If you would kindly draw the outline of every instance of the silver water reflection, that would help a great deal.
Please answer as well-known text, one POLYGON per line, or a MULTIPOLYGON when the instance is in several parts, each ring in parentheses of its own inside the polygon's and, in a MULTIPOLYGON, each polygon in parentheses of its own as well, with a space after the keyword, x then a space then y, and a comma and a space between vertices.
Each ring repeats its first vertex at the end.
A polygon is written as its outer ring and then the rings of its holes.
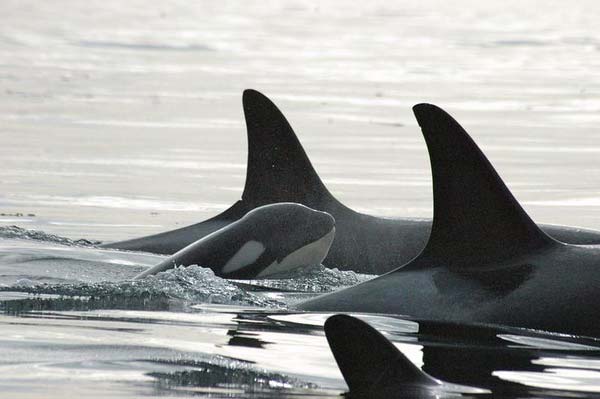
POLYGON ((376 1, 351 4, 334 0, 317 5, 300 1, 224 5, 217 1, 170 0, 150 5, 143 1, 93 0, 80 4, 61 0, 46 4, 25 0, 6 0, 0 7, 4 20, 0 30, 0 160, 0 214, 0 224, 21 224, 55 233, 107 241, 150 234, 202 220, 219 213, 240 197, 245 174, 246 142, 240 101, 243 88, 255 87, 271 97, 289 118, 321 176, 339 199, 353 209, 384 216, 431 217, 430 171, 425 146, 409 107, 424 100, 444 107, 466 126, 535 220, 600 228, 598 141, 600 40, 596 0, 582 0, 565 7, 564 2, 480 1, 471 0, 402 2, 376 1))
MULTIPOLYGON (((39 228, 47 233, 18 232, 2 236, 0 251, 0 284, 4 290, 0 323, 0 397, 120 397, 195 394, 214 397, 303 396, 336 395, 345 389, 319 328, 325 316, 243 312, 240 308, 222 309, 204 302, 238 300, 286 303, 361 279, 329 272, 301 281, 253 282, 275 290, 255 292, 226 281, 212 280, 200 268, 179 272, 139 287, 124 281, 153 260, 151 255, 113 253, 79 248, 62 251, 52 244, 69 242, 48 233, 87 238, 88 243, 145 235, 202 220, 219 213, 240 197, 245 175, 245 136, 240 101, 242 89, 254 87, 273 97, 292 122, 321 176, 337 197, 354 209, 385 216, 431 216, 430 172, 424 144, 409 107, 424 100, 444 106, 466 125, 535 221, 600 228, 598 139, 600 40, 596 0, 572 2, 473 1, 365 2, 355 4, 333 1, 315 5, 300 1, 253 4, 170 0, 151 5, 146 1, 91 0, 87 2, 7 0, 0 5, 0 122, 0 224, 39 228), (205 380, 202 373, 209 368, 217 380, 205 380)), ((462 326, 369 318, 431 375, 452 382, 492 388, 500 396, 577 396, 584 393, 555 391, 597 389, 596 341, 462 326)))
MULTIPOLYGON (((0 243, 0 258, 3 282, 0 286, 1 336, 0 386, 11 397, 34 397, 44 390, 46 396, 68 392, 94 397, 160 396, 194 394, 222 397, 282 397, 334 395, 346 389, 322 333, 322 325, 330 314, 288 313, 286 307, 298 300, 366 280, 372 276, 321 268, 275 280, 229 281, 216 277, 210 270, 194 266, 174 269, 140 281, 128 281, 146 262, 152 264, 154 255, 96 249, 88 244, 40 233, 10 229, 0 243)), ((549 395, 551 390, 571 390, 552 394, 559 397, 595 390, 600 344, 595 340, 509 329, 436 323, 373 315, 357 315, 386 335, 416 364, 435 377, 448 382, 482 388, 506 397, 549 395)))
MULTIPOLYGON (((372 277, 322 268, 275 280, 229 281, 216 277, 210 270, 194 266, 174 269, 141 281, 128 280, 145 262, 153 263, 152 255, 98 249, 81 242, 70 242, 61 237, 12 229, 5 232, 10 238, 0 238, 0 258, 3 282, 0 286, 1 333, 0 387, 11 397, 34 397, 42 392, 47 397, 57 397, 68 391, 91 397, 165 396, 191 394, 215 397, 257 397, 334 396, 346 389, 323 336, 322 325, 330 314, 290 313, 285 309, 297 300, 359 282, 372 277)), ((512 329, 448 324, 373 315, 357 315, 388 337, 417 365, 430 374, 446 382, 484 389, 502 397, 572 396, 596 390, 600 344, 597 340, 512 329)))
MULTIPOLYGON (((30 312, 0 316, 3 334, 0 340, 3 358, 0 368, 0 385, 9 397, 26 397, 45 387, 84 394, 91 397, 160 396, 191 394, 214 397, 254 397, 337 396, 345 387, 322 333, 322 322, 329 315, 277 313, 233 306, 202 305, 184 313, 176 312, 111 310, 30 312)), ((501 397, 583 397, 587 391, 596 391, 600 343, 593 340, 579 340, 582 350, 568 344, 573 338, 540 334, 515 329, 505 330, 474 326, 470 327, 407 321, 396 318, 358 315, 381 330, 416 364, 430 374, 447 382, 488 389, 501 397), (504 334, 527 345, 508 345, 499 337, 504 334), (545 342, 536 348, 534 342, 545 342)))

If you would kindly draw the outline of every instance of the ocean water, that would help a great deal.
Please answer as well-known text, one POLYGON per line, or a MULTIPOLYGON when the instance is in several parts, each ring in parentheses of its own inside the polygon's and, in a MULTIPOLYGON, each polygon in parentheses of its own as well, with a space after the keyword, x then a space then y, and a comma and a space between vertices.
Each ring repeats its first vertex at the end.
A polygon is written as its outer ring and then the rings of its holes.
MULTIPOLYGON (((94 397, 185 396, 224 397, 335 397, 346 388, 322 335, 323 314, 296 314, 289 308, 295 301, 372 278, 318 267, 286 278, 243 283, 223 280, 198 267, 174 270, 137 284, 128 279, 159 259, 156 255, 95 249, 97 242, 135 237, 178 227, 216 215, 240 197, 245 178, 246 140, 241 101, 241 90, 254 87, 271 97, 288 117, 323 180, 337 197, 352 208, 374 215, 432 217, 431 183, 426 149, 410 107, 418 102, 433 102, 451 112, 471 133, 535 221, 600 228, 600 136, 600 79, 600 6, 594 1, 468 1, 370 2, 366 3, 289 1, 268 2, 164 1, 159 3, 107 0, 42 2, 6 0, 0 4, 0 284, 0 397, 18 398, 79 396, 94 397)), ((505 397, 593 397, 600 388, 598 341, 591 339, 485 326, 441 325, 426 321, 369 316, 368 320, 388 335, 413 361, 438 378, 488 390, 505 397)))
MULTIPOLYGON (((261 398, 338 397, 346 388, 323 335, 322 324, 331 314, 294 312, 293 304, 303 299, 368 280, 371 276, 317 267, 274 280, 235 281, 218 278, 210 270, 195 266, 170 270, 140 281, 130 280, 134 275, 162 257, 155 255, 99 249, 91 244, 39 233, 34 238, 29 230, 0 229, 1 244, 0 316, 2 357, 0 361, 0 396, 10 398, 81 396, 96 398, 115 397, 162 397, 261 398)), ((472 387, 475 397, 562 397, 593 398, 600 389, 600 341, 596 339, 494 326, 452 324, 390 316, 357 314, 382 332, 417 365, 430 374, 447 382, 472 387)))

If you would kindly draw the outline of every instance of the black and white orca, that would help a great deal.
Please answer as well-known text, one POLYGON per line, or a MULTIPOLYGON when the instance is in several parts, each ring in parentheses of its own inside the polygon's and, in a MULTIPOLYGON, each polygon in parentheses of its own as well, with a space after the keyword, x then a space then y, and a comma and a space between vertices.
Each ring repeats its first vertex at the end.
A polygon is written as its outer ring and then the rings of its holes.
POLYGON ((212 269, 216 275, 224 278, 243 279, 262 278, 291 271, 298 268, 320 265, 327 254, 335 235, 335 221, 329 214, 311 209, 303 205, 292 203, 277 203, 259 207, 250 211, 240 219, 204 237, 180 250, 157 265, 139 274, 135 279, 141 278, 179 266, 196 265, 212 269))
POLYGON ((414 112, 421 127, 429 151, 433 176, 434 214, 431 236, 424 250, 411 262, 389 273, 364 283, 298 304, 302 310, 382 313, 404 315, 430 320, 489 323, 571 334, 600 337, 600 313, 597 308, 600 289, 600 246, 580 246, 561 243, 550 237, 533 222, 512 195, 485 156, 461 126, 448 114, 434 105, 421 104, 414 107, 414 112))
MULTIPOLYGON (((165 254, 171 254, 214 231, 240 218, 250 210, 262 205, 278 202, 297 202, 312 208, 330 213, 336 219, 337 233, 324 265, 341 269, 373 274, 381 274, 394 269, 417 256, 427 243, 431 228, 431 220, 411 218, 381 218, 359 213, 345 206, 330 193, 317 174, 289 123, 276 106, 265 96, 255 90, 246 90, 243 95, 243 104, 247 127, 248 143, 248 156, 246 181, 241 200, 222 213, 206 221, 178 229, 140 238, 106 244, 105 247, 165 254)), ((549 225, 540 225, 542 229, 558 240, 576 244, 600 244, 600 232, 572 227, 549 225)))
POLYGON ((370 399, 383 398, 431 398, 456 397, 462 394, 474 394, 489 393, 486 390, 442 382, 432 377, 417 367, 399 350, 379 332, 362 320, 346 315, 335 315, 328 318, 324 325, 325 332, 328 343, 349 390, 345 397, 370 399))

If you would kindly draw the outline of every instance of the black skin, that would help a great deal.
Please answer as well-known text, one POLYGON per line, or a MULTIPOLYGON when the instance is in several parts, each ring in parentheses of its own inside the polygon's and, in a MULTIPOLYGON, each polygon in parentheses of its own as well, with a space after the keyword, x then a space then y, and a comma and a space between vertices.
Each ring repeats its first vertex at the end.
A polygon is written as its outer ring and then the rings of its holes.
MULTIPOLYGON (((329 214, 311 209, 303 205, 292 203, 278 203, 256 208, 240 219, 193 243, 169 257, 157 265, 145 271, 135 278, 140 278, 170 269, 176 266, 184 266, 197 265, 212 269, 215 275, 226 278, 243 279, 251 279, 256 277, 272 263, 281 261, 287 256, 297 250, 324 237, 334 229, 335 221, 329 214), (244 267, 231 271, 224 270, 224 266, 251 240, 259 243, 265 248, 259 257, 244 267)), ((323 250, 323 258, 327 252, 323 250)))
MULTIPOLYGON (((432 322, 424 320, 412 320, 418 323, 418 342, 407 341, 421 347, 423 368, 418 368, 388 339, 364 321, 346 314, 338 314, 326 319, 324 330, 328 343, 349 390, 343 397, 356 399, 395 398, 423 398, 432 399, 465 397, 474 398, 500 397, 505 398, 545 397, 594 397, 594 393, 586 396, 580 392, 539 388, 505 380, 493 374, 504 370, 543 373, 547 366, 536 364, 535 360, 545 356, 552 357, 557 356, 556 349, 546 349, 516 345, 501 338, 505 335, 567 341, 567 337, 506 327, 432 322)), ((570 350, 570 355, 594 358, 593 352, 570 350)), ((406 335, 400 334, 400 341, 406 340, 406 335)), ((572 338, 577 342, 582 342, 581 338, 572 338)), ((559 356, 565 356, 561 350, 559 356)))
MULTIPOLYGON (((355 212, 337 200, 327 189, 317 174, 290 125, 278 108, 265 96, 255 90, 245 90, 243 97, 243 104, 247 126, 248 142, 248 157, 246 183, 242 199, 222 213, 206 221, 178 229, 140 238, 105 244, 104 247, 167 254, 172 254, 195 241, 239 219, 250 210, 262 205, 279 202, 294 202, 303 204, 311 208, 329 213, 336 219, 336 237, 327 257, 323 263, 330 267, 372 274, 386 273, 408 262, 418 255, 425 246, 429 237, 432 221, 428 219, 400 218, 380 218, 355 212)), ((600 244, 600 232, 566 226, 540 225, 543 230, 557 240, 574 244, 600 244)))
POLYGON ((317 311, 336 311, 396 314, 426 319, 463 323, 470 322, 492 323, 579 335, 600 337, 600 314, 597 303, 600 290, 600 247, 584 247, 561 243, 548 236, 531 220, 512 195, 487 159, 460 125, 444 111, 431 104, 416 105, 414 111, 428 145, 433 173, 434 201, 434 216, 432 232, 428 244, 418 257, 404 266, 371 281, 299 304, 298 309, 317 311))

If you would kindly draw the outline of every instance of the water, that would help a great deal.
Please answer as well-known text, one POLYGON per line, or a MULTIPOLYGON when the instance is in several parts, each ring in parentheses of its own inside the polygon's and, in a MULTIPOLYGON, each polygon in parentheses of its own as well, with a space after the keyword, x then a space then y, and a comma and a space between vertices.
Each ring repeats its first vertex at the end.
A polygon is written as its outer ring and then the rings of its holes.
MULTIPOLYGON (((87 246, 46 241, 39 235, 37 239, 3 238, 0 258, 3 268, 0 302, 1 347, 0 376, 1 396, 11 398, 77 396, 96 397, 161 397, 180 396, 264 398, 335 397, 346 389, 322 333, 322 325, 330 314, 294 312, 290 307, 297 300, 366 280, 372 277, 318 267, 297 276, 276 280, 246 281, 240 289, 238 282, 219 279, 210 270, 194 266, 171 270, 141 281, 129 281, 154 255, 102 250, 87 246), (116 266, 122 271, 121 276, 111 280, 116 266)), ((358 315, 387 336, 415 363, 434 376, 448 382, 473 387, 478 397, 522 397, 593 397, 600 388, 600 340, 509 328, 448 324, 373 315, 358 315)))
MULTIPOLYGON (((0 397, 130 397, 134 396, 289 397, 334 397, 345 388, 320 331, 325 315, 289 313, 295 301, 370 278, 319 268, 285 279, 245 283, 225 281, 198 267, 176 270, 136 285, 127 279, 162 258, 153 255, 99 250, 94 243, 149 234, 203 220, 225 209, 240 197, 245 175, 246 143, 240 92, 248 86, 263 91, 280 106, 293 125, 320 175, 338 198, 355 209, 380 216, 431 217, 431 184, 426 149, 409 107, 421 101, 433 102, 449 110, 471 133, 535 221, 600 228, 600 143, 596 135, 600 112, 598 3, 591 0, 569 3, 554 1, 425 1, 394 3, 379 1, 365 3, 288 1, 239 3, 167 1, 156 4, 110 0, 38 2, 6 0, 0 9, 0 198, 0 292, 2 333, 0 337, 0 397)), ((412 358, 439 379, 493 390, 497 396, 581 397, 599 389, 597 344, 594 340, 474 326, 449 326, 387 318, 370 318, 412 358)))
MULTIPOLYGON (((323 335, 322 324, 331 314, 294 312, 293 306, 297 301, 364 281, 374 277, 318 266, 272 280, 237 281, 220 279, 211 270, 195 266, 173 269, 139 281, 130 280, 140 271, 163 258, 159 255, 100 249, 90 242, 16 228, 0 228, 0 322, 1 327, 0 397, 20 398, 77 395, 89 397, 161 397, 180 396, 265 398, 336 397, 346 389, 323 335)), ((595 397, 600 385, 600 341, 596 339, 484 325, 464 325, 365 314, 358 315, 387 336, 416 364, 432 375, 449 383, 472 387, 475 397, 595 397)))
POLYGON ((596 136, 600 107, 597 73, 600 62, 597 2, 590 0, 568 5, 557 1, 446 2, 429 0, 395 5, 384 1, 353 5, 333 1, 318 5, 297 1, 224 6, 219 2, 166 1, 150 7, 146 2, 95 1, 41 4, 8 0, 0 6, 4 18, 0 33, 0 160, 0 201, 2 225, 18 224, 65 236, 107 240, 153 233, 217 215, 240 196, 245 175, 246 144, 240 92, 249 86, 263 91, 279 105, 290 120, 320 174, 335 194, 352 208, 378 215, 432 216, 430 177, 426 149, 410 107, 421 101, 435 102, 455 115, 472 134, 536 221, 600 228, 599 143, 596 136))

